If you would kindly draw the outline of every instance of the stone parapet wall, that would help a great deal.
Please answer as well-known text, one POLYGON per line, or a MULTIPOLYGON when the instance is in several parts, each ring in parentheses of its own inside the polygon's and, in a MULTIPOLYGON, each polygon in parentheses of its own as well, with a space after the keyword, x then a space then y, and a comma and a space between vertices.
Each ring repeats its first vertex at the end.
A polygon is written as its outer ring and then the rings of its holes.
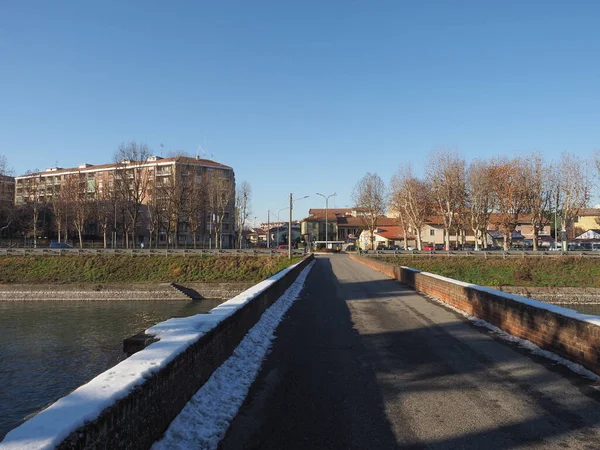
POLYGON ((397 266, 370 258, 350 255, 350 258, 368 266, 402 282, 420 292, 444 302, 458 309, 488 322, 514 336, 528 340, 540 347, 577 363, 600 375, 600 320, 567 309, 495 290, 465 283, 428 273, 424 273, 405 267, 397 266))

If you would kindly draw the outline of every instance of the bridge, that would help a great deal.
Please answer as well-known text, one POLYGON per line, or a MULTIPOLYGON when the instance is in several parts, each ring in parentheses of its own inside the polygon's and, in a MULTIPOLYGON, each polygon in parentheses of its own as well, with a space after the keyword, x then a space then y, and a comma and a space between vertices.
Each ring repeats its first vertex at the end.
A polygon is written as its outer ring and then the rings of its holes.
POLYGON ((330 449, 507 448, 597 448, 600 429, 600 396, 595 383, 572 372, 566 368, 503 339, 485 328, 478 327, 461 315, 421 295, 404 285, 343 255, 319 256, 307 279, 300 301, 296 301, 277 330, 277 338, 246 400, 220 446, 221 450, 316 448, 330 449))
MULTIPOLYGON (((360 449, 597 448, 600 429, 600 377, 551 354, 534 353, 519 342, 460 313, 461 307, 500 326, 580 363, 600 374, 599 320, 559 314, 559 308, 525 300, 509 306, 511 296, 398 267, 390 267, 369 258, 340 254, 318 255, 299 295, 277 328, 275 340, 249 392, 218 446, 219 450, 254 449, 360 449), (454 310, 433 296, 459 307, 454 310)), ((159 340, 56 403, 8 435, 8 448, 75 448, 150 448, 195 392, 227 358, 264 311, 292 285, 311 257, 253 288, 256 295, 242 294, 217 308, 219 312, 162 327, 176 334, 138 336, 140 348, 159 340), (40 446, 30 445, 28 429, 38 434, 40 446), (150 373, 148 366, 161 366, 160 370, 150 373), (97 404, 110 404, 98 413, 97 404), (184 350, 170 355, 171 347, 184 350), (63 422, 69 416, 72 426, 63 422)))

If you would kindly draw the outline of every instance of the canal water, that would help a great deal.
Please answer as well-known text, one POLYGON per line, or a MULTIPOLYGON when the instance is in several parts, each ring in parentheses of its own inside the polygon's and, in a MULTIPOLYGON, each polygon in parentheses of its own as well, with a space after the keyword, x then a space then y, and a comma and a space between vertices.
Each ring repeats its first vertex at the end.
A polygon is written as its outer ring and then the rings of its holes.
POLYGON ((184 317, 206 312, 223 302, 223 300, 201 300, 194 301, 62 301, 0 302, 0 442, 6 433, 20 424, 26 417, 47 406, 126 358, 122 350, 122 340, 171 317, 184 317))

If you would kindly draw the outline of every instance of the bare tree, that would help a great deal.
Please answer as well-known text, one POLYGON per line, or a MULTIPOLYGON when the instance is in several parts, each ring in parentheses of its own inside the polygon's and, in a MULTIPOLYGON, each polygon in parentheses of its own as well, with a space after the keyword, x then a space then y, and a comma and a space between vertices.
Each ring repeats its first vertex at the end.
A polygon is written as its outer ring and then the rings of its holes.
POLYGON ((0 154, 0 176, 5 175, 12 175, 13 170, 9 167, 7 158, 4 155, 0 154))
POLYGON ((186 195, 188 184, 188 167, 183 166, 181 167, 173 166, 174 170, 169 176, 163 178, 163 191, 165 195, 166 203, 167 223, 167 234, 172 238, 174 247, 178 246, 181 222, 183 218, 186 218, 185 209, 187 201, 186 195))
POLYGON ((411 166, 407 166, 403 167, 400 167, 392 177, 390 183, 390 206, 392 211, 396 214, 398 223, 403 231, 404 250, 408 249, 408 240, 409 218, 407 210, 408 204, 407 205, 408 192, 406 192, 407 186, 407 182, 411 175, 411 166))
POLYGON ((190 168, 191 172, 187 178, 186 187, 187 192, 185 209, 187 217, 188 228, 192 234, 194 248, 197 248, 198 234, 201 229, 203 223, 206 216, 206 193, 205 178, 203 175, 203 167, 190 168))
POLYGON ((385 185, 380 176, 376 173, 367 173, 356 185, 353 191, 353 197, 354 205, 363 223, 370 233, 371 244, 371 248, 374 248, 375 232, 377 228, 379 217, 385 213, 387 202, 387 194, 385 185))
POLYGON ((120 198, 123 202, 124 207, 123 211, 129 220, 123 221, 123 225, 125 237, 125 246, 129 248, 129 234, 132 233, 133 243, 134 247, 137 240, 137 227, 139 222, 141 206, 146 199, 148 183, 149 178, 145 166, 150 155, 147 145, 133 141, 128 144, 121 144, 118 149, 115 156, 116 167, 114 177, 114 187, 120 198))
POLYGON ((530 222, 532 226, 533 236, 533 250, 538 251, 539 236, 540 232, 548 222, 546 215, 550 209, 552 201, 554 197, 554 190, 551 166, 545 162, 539 154, 531 154, 523 161, 524 191, 524 204, 525 210, 530 216, 530 222))
POLYGON ((45 193, 41 175, 37 174, 38 170, 36 169, 33 173, 27 172, 30 176, 25 179, 25 186, 27 195, 25 196, 24 200, 30 212, 31 221, 29 230, 33 238, 33 247, 37 249, 37 243, 39 219, 40 215, 45 207, 44 195, 45 193))
MULTIPOLYGON (((4 202, 2 196, 3 198, 3 192, 2 192, 4 184, 2 183, 0 186, 0 233, 9 228, 11 224, 15 222, 16 217, 13 212, 14 210, 12 202, 8 201, 4 202)), ((12 171, 8 166, 8 162, 5 156, 0 154, 0 177, 10 175, 12 171)))
POLYGON ((563 169, 557 173, 558 205, 558 213, 560 217, 563 234, 563 250, 566 250, 567 240, 566 232, 568 228, 572 223, 574 218, 579 214, 580 209, 585 208, 589 202, 592 183, 590 177, 587 164, 580 158, 569 153, 562 153, 559 166, 563 169))
POLYGON ((65 221, 65 217, 67 213, 69 201, 68 196, 63 192, 61 192, 61 183, 53 181, 51 187, 46 186, 46 190, 49 195, 49 201, 55 223, 57 234, 57 239, 60 243, 62 238, 63 225, 65 221))
POLYGON ((433 210, 434 203, 432 199, 431 187, 428 183, 411 175, 405 182, 406 204, 406 211, 408 219, 416 237, 417 250, 421 251, 423 247, 422 236, 422 231, 427 221, 433 210))
POLYGON ((78 173, 69 175, 65 180, 61 189, 68 197, 70 201, 72 213, 72 223, 78 235, 79 247, 83 249, 83 231, 86 223, 90 215, 90 203, 87 196, 87 185, 85 175, 80 172, 76 172, 78 173))
POLYGON ((235 209, 237 238, 238 242, 238 247, 242 249, 243 231, 247 220, 251 214, 251 196, 252 192, 250 184, 246 181, 243 181, 237 190, 236 194, 235 209))
POLYGON ((208 196, 211 209, 215 216, 214 228, 215 234, 215 243, 218 248, 222 248, 223 225, 226 214, 234 204, 235 200, 235 188, 232 179, 223 170, 213 171, 209 171, 208 192, 208 196))
POLYGON ((428 169, 428 182, 430 183, 432 195, 435 203, 437 212, 442 217, 444 229, 445 245, 446 249, 450 249, 450 234, 457 219, 457 214, 464 208, 466 197, 466 180, 465 161, 459 157, 457 152, 446 150, 440 150, 431 154, 429 158, 428 169))
POLYGON ((102 233, 103 241, 103 248, 107 248, 108 235, 108 231, 114 223, 115 217, 115 195, 114 191, 105 188, 101 190, 96 188, 94 201, 92 204, 90 213, 95 219, 102 233))
POLYGON ((149 248, 158 247, 159 243, 159 234, 165 222, 165 217, 167 208, 165 189, 161 180, 156 178, 150 182, 148 190, 147 212, 148 216, 149 238, 149 248))
POLYGON ((474 234, 475 244, 475 249, 478 250, 481 243, 484 247, 487 247, 486 235, 494 202, 494 194, 493 171, 490 164, 481 160, 474 160, 470 165, 468 170, 467 185, 467 207, 469 211, 469 222, 474 234))
POLYGON ((526 186, 523 169, 523 161, 518 158, 509 159, 507 158, 498 158, 492 161, 493 182, 495 197, 495 208, 496 213, 491 216, 491 220, 502 233, 504 240, 503 247, 506 252, 509 248, 512 241, 512 234, 518 223, 519 217, 525 210, 525 192, 526 186))

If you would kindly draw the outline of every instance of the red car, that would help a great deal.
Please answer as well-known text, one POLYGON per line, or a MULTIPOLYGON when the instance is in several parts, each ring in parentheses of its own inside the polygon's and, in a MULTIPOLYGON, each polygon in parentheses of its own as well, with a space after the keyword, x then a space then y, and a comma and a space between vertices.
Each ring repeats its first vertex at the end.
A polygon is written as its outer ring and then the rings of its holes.
POLYGON ((288 245, 286 244, 282 244, 277 247, 278 250, 286 250, 288 249, 288 245))
POLYGON ((427 244, 423 247, 423 251, 433 251, 435 250, 435 246, 432 244, 427 244))

